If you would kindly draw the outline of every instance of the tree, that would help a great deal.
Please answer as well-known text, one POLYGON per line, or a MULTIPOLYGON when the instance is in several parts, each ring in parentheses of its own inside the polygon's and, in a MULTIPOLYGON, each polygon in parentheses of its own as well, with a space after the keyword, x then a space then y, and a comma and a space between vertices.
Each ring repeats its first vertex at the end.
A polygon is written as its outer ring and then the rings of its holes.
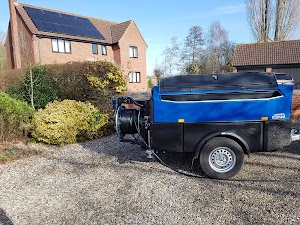
POLYGON ((256 41, 261 42, 267 42, 269 39, 271 23, 271 15, 272 13, 271 0, 246 0, 247 16, 249 25, 251 29, 253 35, 256 41))
POLYGON ((189 30, 188 34, 184 41, 184 46, 181 50, 176 37, 173 37, 171 41, 171 47, 167 47, 163 52, 164 58, 162 65, 164 66, 164 70, 157 66, 154 68, 154 75, 159 79, 165 72, 171 74, 182 72, 184 74, 195 74, 218 73, 222 73, 231 71, 231 68, 235 44, 229 41, 227 31, 221 26, 220 22, 213 22, 208 32, 206 42, 207 44, 205 49, 205 43, 201 26, 192 26, 189 30), (181 57, 179 60, 179 53, 181 57))
POLYGON ((171 46, 166 48, 163 52, 164 60, 165 72, 169 74, 169 75, 176 74, 180 71, 180 46, 177 40, 177 37, 175 36, 171 38, 171 46))
POLYGON ((207 73, 206 70, 205 61, 195 61, 193 62, 185 65, 183 73, 184 72, 186 74, 203 74, 207 73))
POLYGON ((207 43, 208 45, 206 51, 206 63, 205 61, 206 68, 205 72, 208 73, 222 73, 231 71, 231 65, 233 57, 234 45, 233 43, 229 41, 228 36, 228 32, 224 29, 220 23, 216 21, 211 24, 211 25, 208 32, 207 39, 207 43))
POLYGON ((207 64, 209 73, 216 73, 221 72, 222 68, 222 66, 224 63, 223 53, 222 51, 224 46, 229 42, 228 39, 228 34, 226 30, 221 26, 220 22, 213 22, 210 27, 208 32, 207 39, 208 46, 207 49, 207 64))
POLYGON ((26 71, 21 77, 21 84, 15 87, 11 87, 5 91, 10 95, 15 98, 20 100, 25 101, 30 104, 33 110, 43 108, 50 102, 59 98, 57 92, 51 84, 49 79, 47 75, 47 67, 39 65, 32 67, 31 64, 26 71))
POLYGON ((299 24, 300 13, 300 9, 299 0, 246 0, 246 5, 248 22, 254 38, 258 42, 266 42, 272 40, 276 41, 280 41, 288 39, 295 31, 299 24))
POLYGON ((234 53, 235 48, 236 44, 230 41, 227 42, 226 41, 223 45, 219 46, 221 47, 221 57, 222 61, 221 73, 232 72, 232 65, 234 53))
POLYGON ((155 77, 156 77, 157 81, 158 82, 162 76, 164 72, 163 71, 160 67, 156 65, 156 67, 155 67, 153 72, 155 77))
POLYGON ((0 31, 0 71, 8 69, 7 68, 7 61, 6 50, 4 44, 5 46, 5 36, 6 36, 4 32, 0 31))
POLYGON ((276 17, 275 22, 274 37, 274 41, 286 40, 287 39, 294 33, 299 24, 300 15, 299 17, 300 10, 299 1, 297 0, 277 0, 276 5, 276 17))
POLYGON ((219 46, 225 42, 228 41, 228 32, 224 29, 219 21, 214 21, 211 25, 208 32, 207 39, 207 43, 210 48, 214 48, 219 46))
POLYGON ((150 89, 152 89, 154 85, 152 81, 152 79, 149 79, 147 83, 148 89, 152 90, 150 89))
POLYGON ((188 36, 185 38, 184 47, 182 53, 182 57, 183 61, 190 63, 195 62, 193 61, 198 61, 200 60, 203 53, 203 47, 205 43, 204 41, 203 34, 203 30, 201 26, 197 25, 196 26, 192 26, 189 30, 188 36))

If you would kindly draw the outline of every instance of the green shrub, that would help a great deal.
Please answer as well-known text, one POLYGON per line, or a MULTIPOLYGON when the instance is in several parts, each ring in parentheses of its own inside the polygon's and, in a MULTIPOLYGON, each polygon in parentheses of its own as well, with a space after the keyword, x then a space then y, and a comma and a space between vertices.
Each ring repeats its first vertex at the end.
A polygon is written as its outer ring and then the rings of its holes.
POLYGON ((148 89, 152 90, 150 89, 152 89, 154 85, 152 81, 152 79, 149 79, 147 83, 148 89))
POLYGON ((96 61, 92 62, 77 62, 69 64, 54 65, 48 66, 48 75, 51 82, 54 87, 58 92, 60 99, 70 99, 83 102, 88 101, 101 110, 101 113, 107 113, 111 112, 111 97, 121 94, 125 91, 126 85, 120 69, 116 64, 106 61, 96 61))
POLYGON ((0 141, 7 141, 12 140, 17 138, 21 138, 26 136, 30 122, 34 112, 31 107, 29 107, 27 103, 12 98, 8 95, 6 93, 0 92, 0 141))
POLYGON ((65 100, 61 102, 57 101, 48 104, 44 110, 40 110, 34 115, 32 123, 31 133, 33 137, 39 141, 50 144, 55 144, 59 145, 68 144, 74 143, 79 140, 91 139, 95 137, 100 137, 104 132, 103 128, 105 127, 108 121, 109 117, 107 114, 101 114, 98 109, 89 103, 78 102, 73 100, 65 100))
POLYGON ((47 67, 45 66, 38 65, 33 67, 29 67, 27 71, 26 71, 21 78, 22 81, 20 85, 16 86, 12 86, 7 89, 6 92, 13 97, 20 100, 25 101, 29 104, 36 109, 44 108, 48 103, 58 99, 58 95, 56 90, 52 87, 47 76, 47 67))

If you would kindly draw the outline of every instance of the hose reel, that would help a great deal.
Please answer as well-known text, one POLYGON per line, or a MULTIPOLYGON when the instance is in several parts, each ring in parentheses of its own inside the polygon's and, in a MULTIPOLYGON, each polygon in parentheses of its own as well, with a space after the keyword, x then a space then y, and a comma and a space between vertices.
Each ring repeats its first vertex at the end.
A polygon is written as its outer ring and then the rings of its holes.
POLYGON ((116 131, 118 135, 120 138, 121 139, 127 134, 134 134, 138 133, 139 123, 139 110, 137 109, 129 109, 124 106, 119 106, 115 115, 116 127, 116 131))

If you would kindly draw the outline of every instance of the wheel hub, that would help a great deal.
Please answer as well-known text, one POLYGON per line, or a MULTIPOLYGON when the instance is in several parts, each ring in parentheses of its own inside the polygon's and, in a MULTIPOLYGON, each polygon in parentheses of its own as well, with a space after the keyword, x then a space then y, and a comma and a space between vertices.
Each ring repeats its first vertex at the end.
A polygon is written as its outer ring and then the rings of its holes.
POLYGON ((225 147, 220 147, 215 149, 211 152, 211 153, 209 157, 209 163, 212 169, 218 172, 227 172, 229 171, 235 166, 236 162, 236 156, 234 152, 229 148, 225 147))

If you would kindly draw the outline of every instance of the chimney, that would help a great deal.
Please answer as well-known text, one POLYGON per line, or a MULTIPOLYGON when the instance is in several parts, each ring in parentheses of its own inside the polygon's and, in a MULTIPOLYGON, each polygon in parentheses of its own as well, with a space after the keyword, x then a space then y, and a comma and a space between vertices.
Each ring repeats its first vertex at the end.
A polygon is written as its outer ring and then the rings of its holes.
POLYGON ((14 69, 22 68, 21 67, 21 62, 19 36, 18 29, 17 18, 16 5, 18 5, 17 0, 8 0, 10 13, 10 24, 11 30, 12 48, 13 52, 12 53, 13 57, 13 61, 14 69))

